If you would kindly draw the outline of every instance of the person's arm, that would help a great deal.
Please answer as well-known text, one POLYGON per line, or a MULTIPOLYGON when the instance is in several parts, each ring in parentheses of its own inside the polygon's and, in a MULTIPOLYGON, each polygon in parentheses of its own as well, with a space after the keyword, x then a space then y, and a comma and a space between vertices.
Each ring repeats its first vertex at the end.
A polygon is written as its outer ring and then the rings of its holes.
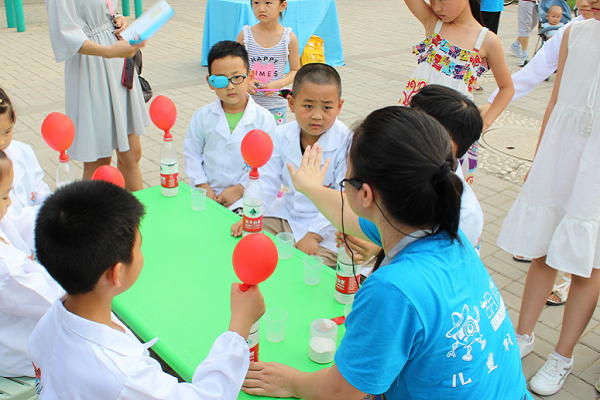
POLYGON ((568 45, 570 33, 570 27, 565 32, 561 44, 558 63, 558 69, 552 93, 544 115, 538 141, 536 145, 535 153, 536 155, 542 139, 546 126, 551 115, 557 100, 565 63, 568 55, 568 45))
POLYGON ((86 40, 79 49, 78 53, 81 54, 95 56, 100 56, 106 58, 130 58, 134 56, 137 51, 146 45, 146 41, 135 44, 130 44, 128 41, 120 40, 110 45, 101 45, 90 40, 86 40))
POLYGON ((315 205, 319 210, 338 230, 342 230, 342 197, 344 198, 344 228, 346 233, 367 240, 368 239, 360 227, 358 216, 352 211, 348 205, 345 194, 342 195, 328 188, 323 187, 323 182, 330 161, 328 158, 321 168, 322 149, 317 143, 313 147, 307 146, 303 155, 301 164, 297 171, 291 164, 287 165, 289 171, 293 182, 294 188, 308 197, 315 205))
POLYGON ((412 13, 423 25, 426 31, 426 35, 430 35, 433 31, 435 25, 439 18, 433 11, 429 4, 422 0, 405 0, 406 5, 412 13))
MULTIPOLYGON (((294 33, 290 33, 290 42, 288 46, 289 50, 289 54, 288 58, 290 70, 285 76, 280 79, 269 82, 267 84, 261 85, 262 88, 267 89, 280 89, 292 83, 297 72, 300 67, 299 44, 297 37, 294 33)), ((269 97, 274 95, 278 92, 264 92, 265 96, 269 97)))
POLYGON ((487 129, 504 110, 511 100, 514 94, 514 88, 509 69, 506 63, 502 46, 498 38, 495 34, 488 32, 484 41, 486 59, 491 69, 499 89, 498 94, 485 114, 483 115, 484 125, 483 132, 487 129))

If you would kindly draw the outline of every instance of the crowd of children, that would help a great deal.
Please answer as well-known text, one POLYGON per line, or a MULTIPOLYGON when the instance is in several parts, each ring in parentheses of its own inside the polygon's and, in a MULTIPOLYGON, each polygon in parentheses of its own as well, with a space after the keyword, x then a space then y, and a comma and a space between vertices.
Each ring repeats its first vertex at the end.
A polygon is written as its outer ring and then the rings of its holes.
MULTIPOLYGON (((327 266, 336 266, 337 248, 343 245, 357 263, 372 260, 346 323, 346 332, 332 366, 310 374, 276 363, 250 362, 247 341, 251 326, 263 315, 266 306, 257 285, 244 292, 234 283, 230 289, 231 315, 229 329, 216 339, 206 359, 197 366, 190 384, 165 373, 147 351, 152 343, 143 344, 111 313, 113 298, 134 285, 144 265, 140 227, 146 209, 134 195, 108 182, 84 180, 62 187, 52 195, 32 148, 12 138, 17 115, 9 96, 0 88, 0 377, 35 376, 39 398, 86 398, 86 392, 100 399, 236 399, 239 392, 276 397, 362 399, 368 394, 384 394, 391 400, 406 398, 497 399, 531 400, 519 361, 533 350, 535 325, 559 270, 573 275, 559 342, 529 386, 541 395, 556 394, 573 368, 573 349, 594 313, 600 290, 598 243, 600 200, 597 161, 600 120, 600 48, 586 45, 589 38, 600 37, 600 0, 577 0, 591 8, 589 19, 561 29, 553 39, 561 38, 556 83, 545 115, 532 169, 498 236, 498 245, 511 253, 534 258, 527 277, 517 329, 513 328, 499 291, 478 256, 484 214, 470 186, 477 161, 477 140, 513 98, 514 90, 498 37, 481 25, 478 0, 405 0, 425 29, 426 39, 414 47, 419 62, 402 95, 401 104, 374 111, 352 129, 337 119, 344 104, 341 78, 334 67, 317 63, 300 66, 298 38, 279 22, 288 4, 285 0, 252 0, 252 7, 259 24, 244 27, 236 41, 220 41, 209 50, 207 82, 218 98, 193 114, 183 145, 185 170, 193 186, 206 188, 208 197, 240 215, 249 168, 241 156, 241 139, 254 128, 267 132, 275 143, 272 157, 260 171, 264 194, 264 229, 270 233, 293 232, 296 247, 307 254, 321 256, 327 266), (490 67, 500 90, 481 111, 471 100, 475 82, 490 67), (285 99, 275 93, 293 82, 293 92, 285 99), (582 91, 574 82, 582 77, 592 84, 582 91), (296 121, 285 123, 288 106, 296 121)), ((82 39, 80 54, 92 54, 94 46, 82 39)), ((67 27, 54 33, 73 46, 67 27)), ((231 227, 232 236, 241 236, 240 221, 231 227)), ((52 16, 60 1, 49 1, 52 16)), ((555 24, 554 9, 547 16, 555 24)))

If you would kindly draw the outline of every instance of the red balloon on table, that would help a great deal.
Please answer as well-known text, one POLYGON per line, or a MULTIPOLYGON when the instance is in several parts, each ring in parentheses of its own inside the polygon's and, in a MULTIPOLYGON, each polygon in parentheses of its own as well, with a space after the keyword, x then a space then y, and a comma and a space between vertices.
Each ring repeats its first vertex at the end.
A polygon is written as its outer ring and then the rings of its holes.
POLYGON ((149 108, 149 113, 152 121, 157 127, 165 132, 165 138, 171 138, 170 129, 174 126, 177 115, 177 110, 175 105, 171 99, 163 95, 158 95, 152 102, 149 108))
POLYGON ((261 167, 267 163, 271 157, 273 150, 273 142, 270 136, 264 131, 259 129, 255 129, 248 132, 242 141, 241 146, 241 152, 244 159, 247 164, 255 169, 261 167))
POLYGON ((112 166, 108 165, 98 167, 92 176, 92 180, 101 180, 109 182, 114 184, 122 188, 125 188, 125 183, 124 178, 121 172, 116 168, 112 166))
POLYGON ((63 114, 56 112, 51 112, 44 120, 41 127, 42 135, 45 141, 52 149, 60 152, 60 159, 63 161, 68 161, 68 157, 65 152, 72 145, 75 132, 75 128, 73 123, 70 118, 63 114))
POLYGON ((233 253, 233 267, 237 277, 244 283, 240 287, 241 291, 246 291, 250 286, 260 284, 270 277, 276 268, 278 260, 278 255, 276 246, 270 238, 261 233, 247 235, 241 239, 236 246, 233 253))

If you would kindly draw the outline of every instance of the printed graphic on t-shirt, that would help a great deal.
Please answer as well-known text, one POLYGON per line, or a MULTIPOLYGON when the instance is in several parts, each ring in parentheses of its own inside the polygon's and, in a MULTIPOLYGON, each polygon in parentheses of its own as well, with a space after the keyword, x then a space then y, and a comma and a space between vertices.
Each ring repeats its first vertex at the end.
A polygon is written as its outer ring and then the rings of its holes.
POLYGON ((483 301, 480 303, 482 309, 486 311, 486 314, 494 330, 496 332, 506 317, 506 308, 502 298, 498 290, 492 280, 490 278, 489 283, 489 291, 486 292, 483 297, 483 301))
POLYGON ((253 63, 252 68, 255 74, 254 79, 259 82, 263 84, 267 83, 278 76, 275 66, 275 64, 279 61, 273 57, 251 57, 250 61, 253 63))
POLYGON ((461 358, 465 361, 470 361, 474 358, 471 353, 473 344, 477 341, 481 346, 481 350, 483 351, 487 341, 484 339, 479 327, 480 315, 479 310, 476 305, 473 308, 476 317, 471 316, 469 307, 466 303, 462 308, 462 312, 453 312, 452 317, 454 327, 446 333, 446 337, 453 339, 452 349, 448 352, 447 357, 456 357, 456 351, 460 345, 467 351, 461 358))

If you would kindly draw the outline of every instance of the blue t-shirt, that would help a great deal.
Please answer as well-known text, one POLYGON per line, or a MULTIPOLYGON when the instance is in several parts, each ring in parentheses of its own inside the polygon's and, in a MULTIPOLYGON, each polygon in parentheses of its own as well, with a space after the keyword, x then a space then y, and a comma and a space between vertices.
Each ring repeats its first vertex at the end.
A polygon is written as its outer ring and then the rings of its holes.
POLYGON ((482 0, 480 6, 480 10, 486 12, 499 12, 503 11, 503 0, 482 0))
MULTIPOLYGON (((522 400, 527 392, 514 330, 499 291, 465 236, 460 232, 461 243, 444 232, 420 239, 409 244, 387 265, 382 267, 368 277, 356 295, 352 311, 346 321, 346 333, 335 356, 336 365, 345 379, 357 389, 370 394, 385 393, 388 400, 405 399, 480 399, 522 400)), ((380 235, 375 224, 360 218, 360 225, 364 233, 374 242, 381 245, 380 235)))

